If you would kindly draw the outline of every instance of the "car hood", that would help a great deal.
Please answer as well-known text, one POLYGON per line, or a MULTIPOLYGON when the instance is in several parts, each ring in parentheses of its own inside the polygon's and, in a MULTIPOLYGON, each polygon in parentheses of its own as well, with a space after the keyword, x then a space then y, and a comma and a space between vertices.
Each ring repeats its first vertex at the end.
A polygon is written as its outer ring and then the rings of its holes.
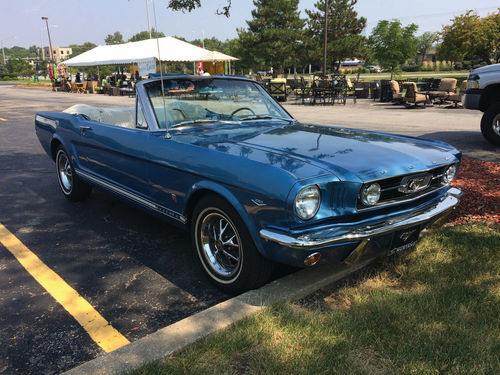
POLYGON ((383 133, 316 125, 297 123, 293 125, 269 128, 244 132, 240 129, 238 135, 230 136, 227 131, 224 137, 216 136, 213 131, 209 138, 205 132, 197 144, 213 149, 277 166, 293 174, 299 179, 309 178, 330 172, 341 180, 362 182, 429 169, 455 161, 459 152, 451 146, 441 142, 383 133), (266 157, 262 158, 263 153, 266 157))
POLYGON ((491 64, 493 65, 489 65, 474 69, 471 73, 472 74, 477 74, 495 71, 500 71, 500 64, 491 64))

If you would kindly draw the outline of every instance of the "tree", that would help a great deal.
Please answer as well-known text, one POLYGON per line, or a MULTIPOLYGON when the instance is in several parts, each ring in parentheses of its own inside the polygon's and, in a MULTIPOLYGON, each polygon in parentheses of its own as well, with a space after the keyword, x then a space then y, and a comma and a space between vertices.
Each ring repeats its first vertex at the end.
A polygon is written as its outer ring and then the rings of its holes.
POLYGON ((86 42, 81 45, 73 44, 69 45, 70 48, 72 48, 72 52, 71 57, 73 57, 92 49, 96 47, 96 46, 94 43, 90 42, 86 42))
POLYGON ((240 29, 238 33, 241 51, 245 52, 244 57, 250 57, 249 53, 255 57, 250 59, 259 64, 263 68, 271 67, 281 69, 294 66, 299 60, 300 44, 303 34, 304 20, 300 18, 298 7, 299 0, 254 0, 253 2, 256 8, 252 12, 252 20, 246 21, 248 26, 248 30, 240 29))
POLYGON ((445 25, 439 34, 441 42, 438 48, 438 56, 442 59, 454 61, 462 61, 467 58, 472 59, 478 59, 490 65, 492 58, 498 59, 498 53, 500 36, 500 12, 494 13, 481 19, 476 12, 469 10, 465 14, 455 17, 451 25, 445 25))
MULTIPOLYGON (((358 0, 329 0, 328 7, 327 57, 327 66, 334 67, 337 62, 337 71, 342 60, 351 57, 366 57, 366 39, 361 34, 365 27, 367 20, 363 17, 358 17, 358 13, 353 9, 358 0)), ((312 50, 312 57, 314 61, 321 61, 323 55, 324 31, 324 18, 325 0, 320 0, 314 4, 316 10, 305 10, 308 17, 308 35, 310 39, 312 50)))
MULTIPOLYGON (((148 31, 142 31, 132 36, 128 41, 129 42, 133 42, 150 39, 150 35, 148 31)), ((158 38, 165 37, 165 35, 163 32, 159 32, 152 28, 151 31, 151 38, 158 38)))
POLYGON ((25 77, 30 76, 34 74, 34 71, 32 67, 25 59, 17 58, 12 58, 7 61, 6 66, 6 71, 12 76, 20 76, 25 77))
POLYGON ((425 57, 429 50, 436 41, 438 37, 436 33, 428 32, 426 32, 421 35, 418 38, 417 52, 417 56, 416 56, 419 60, 418 62, 416 61, 417 64, 422 65, 424 61, 425 57))
POLYGON ((31 51, 25 48, 17 46, 13 46, 12 48, 5 48, 5 53, 8 58, 17 58, 15 59, 21 58, 32 57, 36 57, 36 52, 31 51))
POLYGON ((123 36, 120 32, 117 31, 113 33, 115 34, 108 34, 105 39, 105 44, 107 45, 111 45, 124 43, 123 36))
MULTIPOLYGON (((200 0, 168 0, 168 7, 174 10, 179 11, 186 11, 190 12, 195 9, 201 6, 200 0)), ((216 11, 217 14, 222 15, 229 17, 230 13, 231 3, 232 0, 226 0, 226 5, 216 11)))
POLYGON ((415 34, 418 28, 416 24, 411 24, 403 28, 399 20, 391 21, 381 20, 373 30, 369 38, 369 43, 373 51, 374 56, 382 66, 390 68, 391 72, 397 70, 401 64, 405 63, 409 58, 413 58, 416 54, 418 44, 418 40, 415 34))

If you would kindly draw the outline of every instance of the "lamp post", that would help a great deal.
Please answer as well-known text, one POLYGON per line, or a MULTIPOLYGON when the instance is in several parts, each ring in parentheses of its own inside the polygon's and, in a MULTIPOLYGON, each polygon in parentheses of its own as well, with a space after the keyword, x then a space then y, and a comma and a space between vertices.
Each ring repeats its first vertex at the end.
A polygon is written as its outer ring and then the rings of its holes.
POLYGON ((6 65, 6 59, 3 45, 3 41, 0 41, 1 42, 1 46, 3 58, 4 65, 6 65))
POLYGON ((149 39, 153 38, 152 37, 152 35, 150 23, 149 3, 148 5, 149 1, 150 0, 146 0, 146 4, 147 16, 148 25, 149 39))
POLYGON ((323 56, 323 74, 325 77, 327 73, 326 68, 327 70, 327 42, 328 22, 328 0, 325 0, 325 9, 324 14, 325 12, 324 27, 324 35, 323 56))
POLYGON ((49 45, 50 51, 50 55, 52 63, 54 63, 53 53, 51 41, 49 28, 48 21, 48 17, 42 17, 42 20, 45 20, 46 24, 47 31, 48 33, 49 45))

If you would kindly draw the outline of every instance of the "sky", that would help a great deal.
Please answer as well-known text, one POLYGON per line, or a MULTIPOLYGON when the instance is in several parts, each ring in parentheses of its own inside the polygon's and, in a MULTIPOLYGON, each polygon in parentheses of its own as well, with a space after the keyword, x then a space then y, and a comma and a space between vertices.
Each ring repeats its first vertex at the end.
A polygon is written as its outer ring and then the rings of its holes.
MULTIPOLYGON (((151 26, 155 26, 152 0, 0 0, 0 42, 5 47, 19 46, 27 48, 32 45, 48 45, 47 31, 42 16, 48 16, 52 45, 64 47, 70 44, 81 44, 88 41, 102 45, 106 36, 120 30, 126 40, 136 33, 148 29, 146 6, 149 2, 151 26)), ((419 27, 418 34, 428 31, 438 31, 455 16, 463 13, 468 9, 475 9, 482 17, 495 11, 500 5, 498 0, 421 0, 417 1, 399 0, 359 0, 355 7, 359 15, 367 18, 367 27, 364 33, 368 35, 380 19, 399 19, 403 24, 416 23, 419 27)), ((201 0, 202 7, 190 13, 175 12, 166 8, 168 0, 153 0, 156 11, 157 28, 166 35, 181 36, 189 40, 214 37, 223 40, 237 37, 237 28, 246 27, 246 20, 251 19, 251 11, 254 7, 252 0, 232 0, 231 18, 216 15, 216 11, 226 4, 226 0, 201 0)), ((307 17, 303 9, 313 9, 316 0, 300 0, 299 5, 302 18, 307 17)))

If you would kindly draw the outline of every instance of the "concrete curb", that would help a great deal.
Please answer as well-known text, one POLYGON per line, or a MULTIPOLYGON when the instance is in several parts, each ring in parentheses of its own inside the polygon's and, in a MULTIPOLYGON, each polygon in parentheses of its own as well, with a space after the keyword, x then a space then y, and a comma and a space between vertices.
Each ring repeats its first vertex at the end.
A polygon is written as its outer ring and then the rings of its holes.
POLYGON ((136 368, 145 363, 160 359, 187 346, 210 334, 225 328, 238 321, 272 304, 282 301, 298 299, 314 292, 319 289, 343 278, 367 265, 372 260, 367 260, 351 266, 341 265, 333 266, 329 265, 310 268, 299 271, 272 282, 259 289, 250 291, 216 305, 148 335, 108 354, 85 363, 64 373, 68 375, 109 374, 119 374, 136 368))

